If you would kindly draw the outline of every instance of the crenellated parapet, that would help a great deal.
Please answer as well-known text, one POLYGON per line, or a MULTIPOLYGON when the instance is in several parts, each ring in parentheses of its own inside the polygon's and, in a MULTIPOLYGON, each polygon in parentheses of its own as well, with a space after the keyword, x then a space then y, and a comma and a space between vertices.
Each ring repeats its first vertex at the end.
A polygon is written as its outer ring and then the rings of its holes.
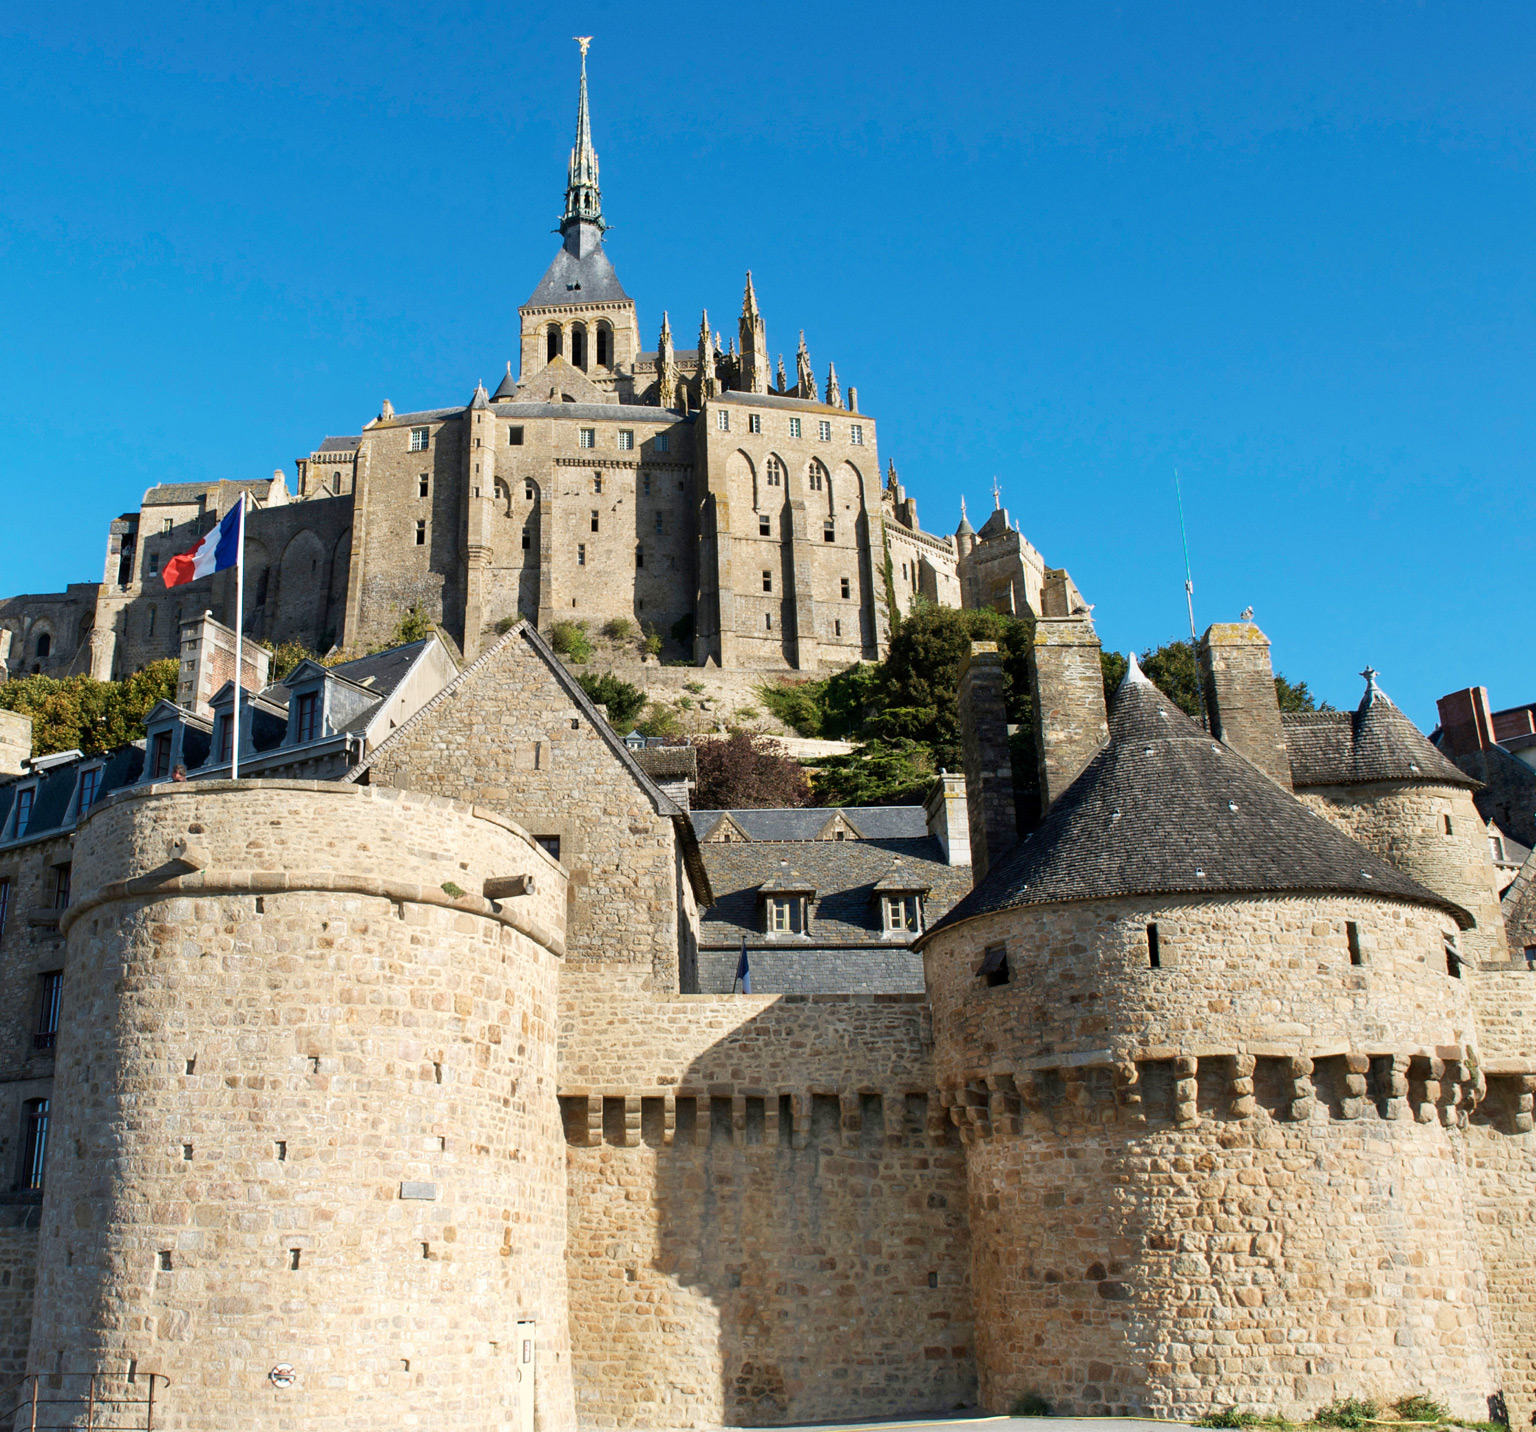
POLYGON ((1513 1135, 1531 1132, 1536 1061, 1528 1067, 1509 1060, 1485 1069, 1470 1048, 1454 1045, 1396 1051, 1286 1052, 1270 1047, 1261 1053, 1202 1050, 1199 1055, 1152 1047, 1118 1059, 1110 1050, 971 1071, 940 1086, 937 1098, 965 1144, 1026 1134, 1065 1134, 1089 1128, 1147 1129, 1162 1126, 1189 1129, 1206 1122, 1318 1123, 1407 1120, 1459 1129, 1475 1118, 1493 1130, 1513 1135))

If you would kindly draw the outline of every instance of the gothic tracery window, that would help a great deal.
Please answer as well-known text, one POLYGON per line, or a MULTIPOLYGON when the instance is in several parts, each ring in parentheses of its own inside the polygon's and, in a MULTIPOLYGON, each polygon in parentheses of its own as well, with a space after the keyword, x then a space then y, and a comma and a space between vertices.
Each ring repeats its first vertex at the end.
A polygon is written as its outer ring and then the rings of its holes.
POLYGON ((784 485, 785 470, 782 462, 777 456, 769 455, 766 464, 766 480, 768 486, 780 487, 784 485))

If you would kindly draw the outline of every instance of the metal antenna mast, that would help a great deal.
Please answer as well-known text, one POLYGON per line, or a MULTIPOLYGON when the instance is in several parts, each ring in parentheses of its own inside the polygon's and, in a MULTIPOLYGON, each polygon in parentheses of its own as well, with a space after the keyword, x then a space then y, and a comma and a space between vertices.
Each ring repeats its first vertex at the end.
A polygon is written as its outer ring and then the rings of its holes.
POLYGON ((1194 660, 1194 674, 1200 721, 1203 728, 1209 729, 1209 725, 1199 659, 1198 638, 1193 609, 1193 584, 1179 475, 1176 467, 1174 471, 1176 494, 1186 575, 1184 584, 1191 636, 1192 653, 1194 660))

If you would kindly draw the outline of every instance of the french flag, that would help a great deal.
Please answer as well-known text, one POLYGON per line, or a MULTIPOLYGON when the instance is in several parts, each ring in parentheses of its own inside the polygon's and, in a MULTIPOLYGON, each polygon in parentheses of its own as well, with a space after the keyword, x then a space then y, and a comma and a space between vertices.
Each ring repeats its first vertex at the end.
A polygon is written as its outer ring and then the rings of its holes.
POLYGON ((214 529, 207 533, 194 549, 170 558, 163 571, 164 586, 171 588, 237 565, 240 554, 242 518, 244 495, 214 529))

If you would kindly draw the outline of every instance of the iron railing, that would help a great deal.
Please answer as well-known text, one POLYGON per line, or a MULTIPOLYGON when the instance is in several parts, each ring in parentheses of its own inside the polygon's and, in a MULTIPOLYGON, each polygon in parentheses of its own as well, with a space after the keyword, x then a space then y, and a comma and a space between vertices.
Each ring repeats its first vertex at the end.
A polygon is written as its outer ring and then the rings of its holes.
POLYGON ((154 1432, 155 1407, 170 1379, 157 1373, 53 1373, 28 1374, 5 1390, 5 1410, 0 1413, 0 1427, 11 1432, 154 1432))

